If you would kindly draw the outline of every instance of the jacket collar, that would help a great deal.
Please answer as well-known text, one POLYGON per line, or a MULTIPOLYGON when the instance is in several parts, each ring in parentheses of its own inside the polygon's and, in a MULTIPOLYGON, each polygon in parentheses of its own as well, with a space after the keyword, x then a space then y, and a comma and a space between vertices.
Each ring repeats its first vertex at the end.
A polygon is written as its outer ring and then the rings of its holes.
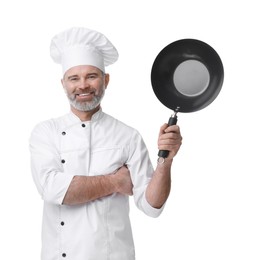
MULTIPOLYGON (((101 107, 95 114, 93 114, 91 119, 90 122, 96 121, 100 120, 103 116, 103 112, 101 107)), ((78 123, 82 122, 79 117, 75 115, 72 111, 70 111, 69 116, 70 119, 72 123, 78 123)), ((85 121, 88 122, 90 121, 85 121)))

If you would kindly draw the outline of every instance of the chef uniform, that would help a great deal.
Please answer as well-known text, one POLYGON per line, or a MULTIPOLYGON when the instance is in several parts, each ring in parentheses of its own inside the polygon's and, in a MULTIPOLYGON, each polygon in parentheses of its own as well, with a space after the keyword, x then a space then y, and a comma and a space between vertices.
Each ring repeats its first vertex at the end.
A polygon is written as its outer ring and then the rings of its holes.
MULTIPOLYGON (((33 178, 37 188, 44 201, 42 236, 42 260, 58 260, 62 259, 79 260, 135 260, 134 246, 129 216, 129 197, 118 193, 113 194, 84 204, 72 206, 62 204, 65 195, 74 175, 87 176, 105 175, 114 172, 122 166, 127 165, 132 178, 134 200, 138 208, 151 217, 158 217, 164 208, 154 209, 146 200, 145 191, 154 171, 150 161, 147 149, 140 135, 137 131, 105 113, 101 109, 92 116, 91 120, 82 122, 74 113, 70 112, 64 116, 39 123, 33 130, 30 139, 31 163, 33 178)), ((51 51, 51 56, 56 56, 63 66, 63 72, 75 65, 92 65, 104 70, 103 66, 113 63, 117 58, 117 51, 103 34, 83 28, 73 28, 58 35, 52 40, 51 51), (93 44, 101 49, 95 56, 100 53, 102 58, 94 57, 94 53, 90 52, 93 44), (82 54, 83 60, 79 57, 78 52, 82 54), (62 54, 64 47, 67 55, 62 54), (75 55, 71 56, 71 48, 75 55), (56 55, 57 50, 61 53, 56 55), (79 46, 74 46, 77 42, 79 46)))

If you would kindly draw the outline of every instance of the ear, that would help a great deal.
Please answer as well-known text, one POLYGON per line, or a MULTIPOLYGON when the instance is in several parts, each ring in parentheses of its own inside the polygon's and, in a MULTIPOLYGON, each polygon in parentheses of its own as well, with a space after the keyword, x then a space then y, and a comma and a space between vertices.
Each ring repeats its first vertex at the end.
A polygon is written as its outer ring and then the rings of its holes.
POLYGON ((107 72, 105 75, 105 87, 106 89, 109 83, 110 77, 110 76, 107 72))
POLYGON ((65 91, 66 91, 65 82, 64 84, 64 79, 61 79, 61 83, 64 90, 65 91))

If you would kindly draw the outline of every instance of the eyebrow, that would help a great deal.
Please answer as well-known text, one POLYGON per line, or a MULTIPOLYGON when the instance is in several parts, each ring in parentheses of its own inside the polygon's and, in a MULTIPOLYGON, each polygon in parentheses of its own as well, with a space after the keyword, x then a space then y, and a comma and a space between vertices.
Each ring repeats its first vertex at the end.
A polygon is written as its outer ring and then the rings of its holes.
MULTIPOLYGON (((72 78, 79 77, 79 75, 75 74, 73 75, 71 75, 67 77, 67 80, 70 80, 72 78)), ((89 73, 85 76, 89 76, 93 75, 97 76, 100 74, 96 72, 91 72, 89 73)))

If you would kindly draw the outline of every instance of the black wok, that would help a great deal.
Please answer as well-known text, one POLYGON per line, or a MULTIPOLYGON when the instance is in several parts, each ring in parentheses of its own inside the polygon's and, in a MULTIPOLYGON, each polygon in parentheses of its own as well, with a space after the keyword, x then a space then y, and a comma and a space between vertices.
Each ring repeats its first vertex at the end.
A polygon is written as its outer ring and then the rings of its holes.
MULTIPOLYGON (((215 50, 210 46, 204 42, 194 39, 183 39, 174 42, 166 46, 157 56, 153 64, 151 72, 151 81, 154 93, 163 105, 171 109, 175 112, 171 117, 168 124, 173 125, 177 123, 177 112, 194 112, 204 108, 214 101, 221 89, 223 83, 224 71, 221 59, 215 50)), ((159 151, 158 156, 164 158, 168 157, 169 151, 159 151)))

